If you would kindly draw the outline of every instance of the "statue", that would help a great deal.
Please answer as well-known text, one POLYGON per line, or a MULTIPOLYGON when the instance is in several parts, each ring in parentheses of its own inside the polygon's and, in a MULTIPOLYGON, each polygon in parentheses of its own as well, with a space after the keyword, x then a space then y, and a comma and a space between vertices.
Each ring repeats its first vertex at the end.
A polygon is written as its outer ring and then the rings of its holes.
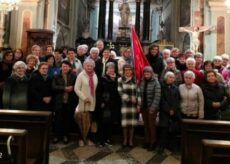
POLYGON ((196 26, 192 27, 181 27, 179 28, 179 32, 186 32, 190 34, 190 38, 192 39, 193 49, 195 52, 199 52, 198 51, 200 45, 199 34, 202 32, 208 31, 212 31, 215 30, 216 27, 214 26, 196 26))
POLYGON ((129 5, 127 2, 125 2, 121 4, 120 3, 119 8, 121 20, 121 27, 128 27, 129 23, 130 10, 129 5))

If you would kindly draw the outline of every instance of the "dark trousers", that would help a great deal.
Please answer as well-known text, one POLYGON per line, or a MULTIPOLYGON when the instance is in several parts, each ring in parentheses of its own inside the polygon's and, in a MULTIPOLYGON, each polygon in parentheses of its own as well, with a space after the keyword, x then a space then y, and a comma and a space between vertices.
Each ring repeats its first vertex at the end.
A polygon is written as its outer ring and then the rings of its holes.
POLYGON ((68 104, 63 104, 62 108, 59 110, 55 112, 54 117, 54 130, 55 136, 60 137, 61 137, 68 134, 69 130, 70 122, 71 121, 69 108, 68 109, 68 104))
POLYGON ((148 144, 155 144, 156 142, 156 123, 157 111, 152 112, 154 113, 149 113, 149 111, 147 110, 143 110, 142 113, 142 117, 144 122, 145 134, 145 142, 148 144))

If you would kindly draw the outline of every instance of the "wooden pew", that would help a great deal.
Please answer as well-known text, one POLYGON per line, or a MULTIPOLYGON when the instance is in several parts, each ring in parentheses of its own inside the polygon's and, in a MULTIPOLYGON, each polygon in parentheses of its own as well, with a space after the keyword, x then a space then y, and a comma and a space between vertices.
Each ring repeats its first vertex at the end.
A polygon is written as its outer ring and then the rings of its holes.
POLYGON ((36 163, 41 164, 48 164, 49 160, 49 133, 52 119, 52 115, 51 112, 39 111, 35 111, 13 110, 0 110, 0 128, 7 128, 22 129, 26 129, 28 132, 27 149, 29 158, 36 161, 36 163))
POLYGON ((224 121, 204 120, 186 119, 182 119, 182 154, 181 163, 184 164, 199 164, 201 163, 202 155, 202 139, 207 139, 226 140, 230 140, 230 122, 228 121, 224 121))
POLYGON ((230 162, 230 141, 216 140, 203 139, 202 142, 202 164, 214 164, 218 163, 221 164, 229 164, 230 162))
POLYGON ((9 136, 13 136, 14 139, 13 140, 10 145, 11 149, 12 155, 14 158, 14 163, 17 164, 26 164, 28 163, 27 158, 27 148, 26 144, 27 136, 27 130, 21 129, 6 129, 0 128, 0 163, 3 164, 9 164, 10 160, 8 156, 7 147, 7 140, 9 136))

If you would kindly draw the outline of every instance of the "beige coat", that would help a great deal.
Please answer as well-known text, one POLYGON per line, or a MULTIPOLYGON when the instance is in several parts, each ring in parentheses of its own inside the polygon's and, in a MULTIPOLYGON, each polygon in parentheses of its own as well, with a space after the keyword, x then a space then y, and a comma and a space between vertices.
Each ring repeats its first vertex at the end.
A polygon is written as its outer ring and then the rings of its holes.
POLYGON ((94 96, 91 96, 90 91, 89 82, 89 78, 87 74, 84 69, 78 76, 75 84, 74 89, 79 98, 79 105, 78 107, 80 112, 87 111, 93 111, 95 110, 96 98, 96 88, 98 83, 98 79, 95 73, 94 73, 93 77, 94 83, 94 96), (90 98, 91 103, 89 104, 85 104, 84 101, 86 98, 90 98))

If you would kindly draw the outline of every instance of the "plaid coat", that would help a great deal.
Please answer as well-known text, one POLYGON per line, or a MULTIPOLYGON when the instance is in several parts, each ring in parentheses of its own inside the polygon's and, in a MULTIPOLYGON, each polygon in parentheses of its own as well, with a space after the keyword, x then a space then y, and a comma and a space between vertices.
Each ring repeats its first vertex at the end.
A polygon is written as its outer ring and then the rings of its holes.
POLYGON ((137 105, 140 105, 141 99, 139 90, 134 79, 128 80, 124 77, 120 77, 118 80, 118 91, 121 97, 122 102, 121 115, 121 123, 122 127, 131 127, 136 125, 138 120, 138 118, 137 105), (138 101, 136 105, 131 102, 131 97, 134 96, 136 97, 138 101))

